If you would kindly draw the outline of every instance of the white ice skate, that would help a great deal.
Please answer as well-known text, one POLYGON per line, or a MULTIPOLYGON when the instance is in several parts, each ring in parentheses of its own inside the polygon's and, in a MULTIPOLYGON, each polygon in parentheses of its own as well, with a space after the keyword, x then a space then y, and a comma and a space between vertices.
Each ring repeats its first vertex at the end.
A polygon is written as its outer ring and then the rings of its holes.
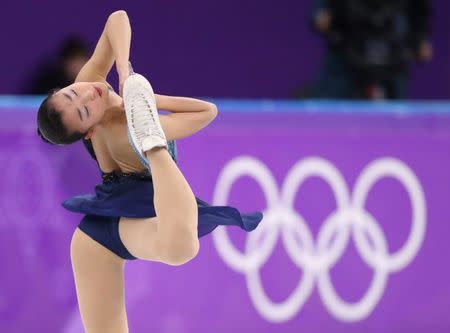
POLYGON ((125 80, 123 88, 123 98, 128 127, 128 138, 130 143, 137 155, 140 161, 145 167, 149 167, 148 161, 144 153, 156 147, 163 147, 167 148, 167 141, 159 120, 158 112, 156 106, 156 102, 153 90, 148 80, 141 75, 130 71, 132 74, 125 80))

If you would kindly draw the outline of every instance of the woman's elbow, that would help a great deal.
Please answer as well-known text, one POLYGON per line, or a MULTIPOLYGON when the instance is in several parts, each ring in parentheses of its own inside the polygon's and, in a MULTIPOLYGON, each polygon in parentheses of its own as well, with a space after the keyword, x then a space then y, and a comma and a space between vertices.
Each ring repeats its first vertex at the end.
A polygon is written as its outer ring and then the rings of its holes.
POLYGON ((128 16, 126 11, 124 10, 118 10, 116 11, 112 13, 111 13, 109 17, 111 18, 112 17, 118 17, 122 16, 126 17, 128 16))
POLYGON ((216 105, 212 103, 209 103, 208 115, 210 119, 210 121, 214 120, 218 114, 218 109, 216 105))
POLYGON ((206 127, 207 126, 215 119, 218 113, 218 111, 217 107, 213 104, 212 103, 209 109, 205 111, 203 119, 203 123, 202 127, 206 127))

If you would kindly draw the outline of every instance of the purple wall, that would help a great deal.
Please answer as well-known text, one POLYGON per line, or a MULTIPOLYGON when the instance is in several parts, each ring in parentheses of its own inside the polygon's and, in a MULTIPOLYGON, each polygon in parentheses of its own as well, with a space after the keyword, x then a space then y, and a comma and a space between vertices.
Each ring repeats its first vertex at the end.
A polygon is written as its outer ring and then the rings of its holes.
MULTIPOLYGON (((56 44, 69 32, 77 32, 92 43, 96 41, 108 14, 114 10, 123 8, 127 10, 131 19, 133 30, 132 58, 137 70, 148 75, 160 92, 170 94, 219 97, 286 98, 300 85, 313 81, 318 72, 322 51, 322 40, 309 29, 307 21, 312 1, 300 0, 250 2, 234 0, 224 1, 182 1, 172 2, 157 0, 148 2, 138 1, 109 1, 105 4, 86 0, 25 2, 7 0, 2 2, 2 13, 0 21, 0 36, 3 47, 0 58, 2 75, 0 79, 0 93, 18 93, 30 70, 43 55, 52 53, 56 44)), ((425 66, 416 66, 412 72, 412 97, 417 98, 448 98, 450 94, 450 80, 449 21, 450 3, 446 0, 434 0, 435 12, 433 41, 435 48, 435 57, 432 63, 425 66)))
MULTIPOLYGON (((135 261, 126 265, 126 294, 131 332, 198 333, 252 332, 413 333, 426 332, 445 333, 450 331, 450 271, 446 259, 450 250, 450 186, 450 117, 444 115, 348 114, 261 112, 257 114, 221 113, 213 124, 195 136, 179 142, 180 167, 198 196, 218 204, 229 203, 246 211, 258 209, 265 211, 265 219, 257 230, 249 234, 230 228, 226 234, 219 231, 202 239, 200 254, 192 262, 176 268, 154 263, 135 261)), ((94 163, 79 143, 68 148, 51 147, 40 141, 35 134, 35 111, 15 108, 1 110, 0 135, 0 208, 2 215, 0 222, 0 332, 47 332, 82 333, 69 257, 70 236, 82 216, 64 211, 59 202, 72 195, 91 192, 99 177, 94 163)))

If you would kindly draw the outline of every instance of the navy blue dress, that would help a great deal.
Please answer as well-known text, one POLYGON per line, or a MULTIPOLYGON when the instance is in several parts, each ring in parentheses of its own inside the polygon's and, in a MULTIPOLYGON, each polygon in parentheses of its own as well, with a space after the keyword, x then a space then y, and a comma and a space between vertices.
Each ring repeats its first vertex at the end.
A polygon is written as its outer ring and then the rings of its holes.
MULTIPOLYGON (((120 217, 141 218, 156 217, 153 201, 154 194, 151 174, 147 171, 142 173, 124 173, 118 172, 102 173, 102 182, 95 187, 95 194, 88 194, 75 196, 63 202, 63 207, 71 211, 86 214, 80 223, 79 228, 92 238, 119 256, 125 259, 136 259, 125 247, 119 238, 118 225, 120 217)), ((238 226, 246 231, 254 230, 262 219, 263 215, 259 212, 244 214, 240 213, 238 209, 228 206, 213 206, 196 197, 198 208, 198 236, 201 237, 211 232, 220 225, 238 226)), ((83 140, 84 145, 96 162, 97 160, 90 140, 83 140)), ((169 144, 169 153, 176 162, 176 145, 172 140, 169 144)))

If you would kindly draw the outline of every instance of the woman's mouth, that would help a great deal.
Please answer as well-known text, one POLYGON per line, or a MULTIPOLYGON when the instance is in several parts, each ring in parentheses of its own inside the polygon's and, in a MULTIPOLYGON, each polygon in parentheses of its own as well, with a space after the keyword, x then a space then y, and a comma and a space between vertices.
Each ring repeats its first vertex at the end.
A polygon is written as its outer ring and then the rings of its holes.
POLYGON ((100 88, 96 87, 95 88, 95 89, 99 95, 101 98, 102 96, 102 90, 100 88))

